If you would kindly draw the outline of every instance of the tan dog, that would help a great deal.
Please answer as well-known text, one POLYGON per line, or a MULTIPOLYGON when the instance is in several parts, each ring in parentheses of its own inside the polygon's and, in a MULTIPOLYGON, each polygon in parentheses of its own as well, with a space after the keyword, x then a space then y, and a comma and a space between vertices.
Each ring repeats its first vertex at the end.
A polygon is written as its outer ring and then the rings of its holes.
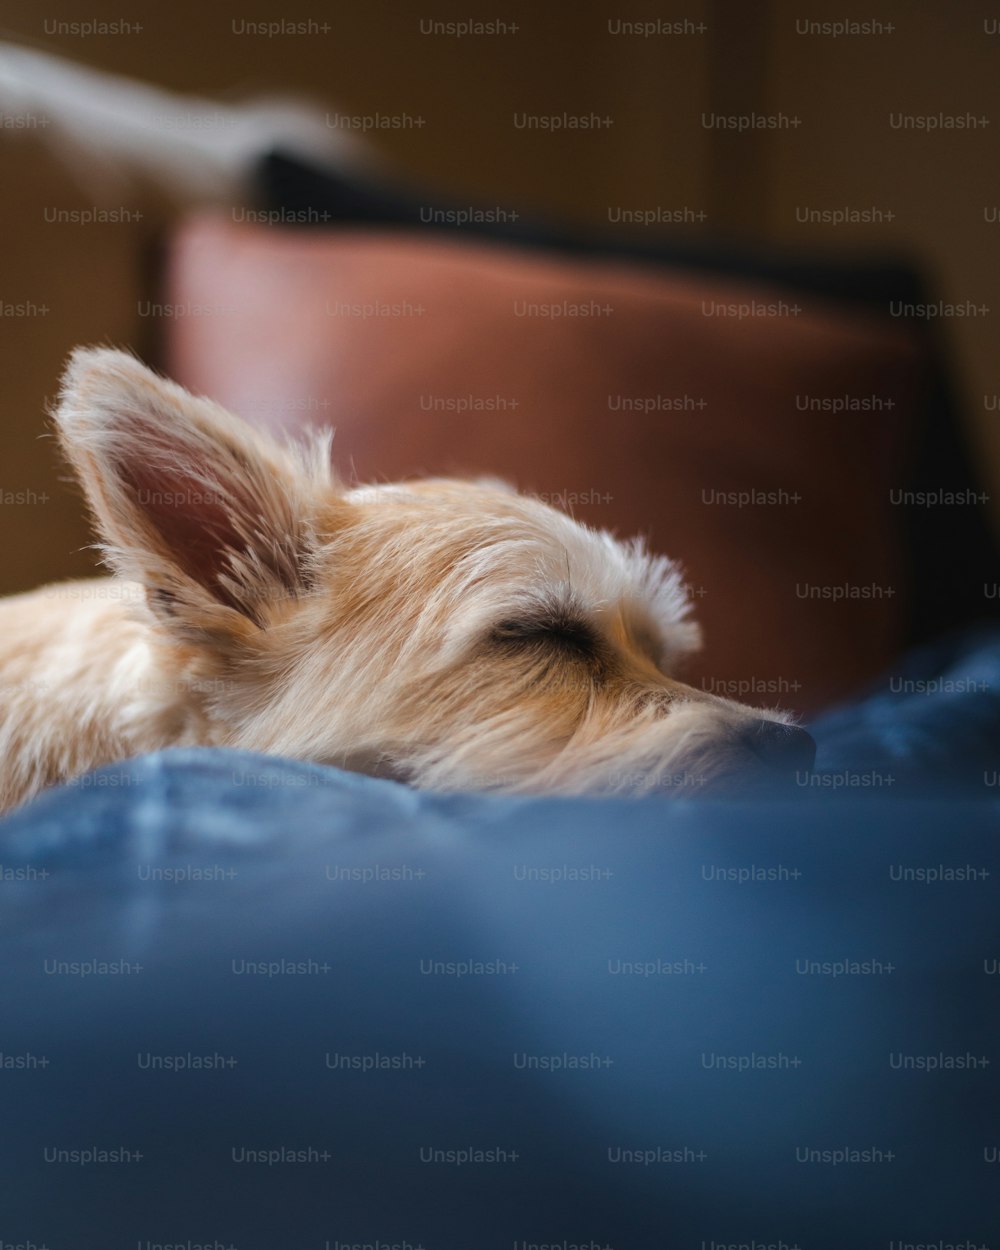
POLYGON ((681 793, 811 766, 812 740, 780 714, 755 711, 683 685, 672 676, 679 658, 699 645, 680 575, 674 566, 493 481, 434 480, 347 490, 331 474, 328 435, 300 448, 281 448, 214 404, 159 378, 126 353, 80 349, 67 369, 56 420, 62 445, 83 486, 116 578, 58 585, 0 602, 0 810, 99 765, 158 748, 195 744, 237 747, 319 761, 433 788, 552 792, 681 793))

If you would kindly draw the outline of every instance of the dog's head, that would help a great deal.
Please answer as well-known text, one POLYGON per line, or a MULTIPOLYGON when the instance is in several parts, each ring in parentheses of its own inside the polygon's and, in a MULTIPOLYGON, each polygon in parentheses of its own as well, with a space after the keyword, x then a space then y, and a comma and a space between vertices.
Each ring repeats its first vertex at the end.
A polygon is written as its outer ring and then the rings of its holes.
POLYGON ((680 574, 671 561, 578 524, 559 511, 493 481, 435 480, 347 489, 332 476, 328 436, 303 447, 281 447, 215 405, 157 377, 127 354, 108 350, 79 350, 70 362, 56 419, 62 444, 82 483, 115 571, 141 584, 160 639, 218 729, 215 741, 399 777, 423 787, 564 792, 691 793, 809 769, 813 743, 782 714, 756 711, 684 685, 676 677, 677 666, 699 641, 680 574))

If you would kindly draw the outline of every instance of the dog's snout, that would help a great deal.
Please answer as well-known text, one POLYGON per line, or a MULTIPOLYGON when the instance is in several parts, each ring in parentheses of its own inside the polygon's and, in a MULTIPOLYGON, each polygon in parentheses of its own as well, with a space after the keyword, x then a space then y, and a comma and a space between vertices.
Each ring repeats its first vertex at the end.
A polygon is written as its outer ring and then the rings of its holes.
POLYGON ((782 772, 809 771, 815 761, 816 745, 809 733, 799 727, 764 719, 758 721, 743 734, 742 741, 761 761, 771 769, 782 772))

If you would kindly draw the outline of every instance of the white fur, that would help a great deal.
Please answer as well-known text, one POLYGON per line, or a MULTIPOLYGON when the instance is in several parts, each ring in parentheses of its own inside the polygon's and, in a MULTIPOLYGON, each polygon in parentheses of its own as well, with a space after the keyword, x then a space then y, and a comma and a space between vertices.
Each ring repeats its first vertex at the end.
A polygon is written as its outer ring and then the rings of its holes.
POLYGON ((428 480, 346 490, 331 472, 328 437, 304 447, 279 446, 215 405, 157 377, 125 353, 94 349, 73 354, 55 419, 61 442, 86 492, 115 578, 53 587, 0 603, 0 808, 22 801, 42 787, 131 754, 181 744, 226 745, 330 763, 440 789, 681 794, 728 786, 763 769, 750 732, 789 720, 780 713, 753 710, 684 685, 676 675, 677 662, 700 643, 680 573, 670 560, 588 528, 543 503, 493 481, 428 480))
POLYGON ((299 99, 269 96, 234 104, 175 93, 136 80, 103 72, 39 50, 0 42, 0 112, 35 119, 33 125, 5 132, 8 138, 28 133, 50 145, 99 203, 125 194, 140 175, 171 195, 180 203, 237 201, 249 192, 248 179, 256 156, 276 146, 341 166, 367 165, 372 159, 365 146, 347 133, 327 127, 319 106, 299 99))

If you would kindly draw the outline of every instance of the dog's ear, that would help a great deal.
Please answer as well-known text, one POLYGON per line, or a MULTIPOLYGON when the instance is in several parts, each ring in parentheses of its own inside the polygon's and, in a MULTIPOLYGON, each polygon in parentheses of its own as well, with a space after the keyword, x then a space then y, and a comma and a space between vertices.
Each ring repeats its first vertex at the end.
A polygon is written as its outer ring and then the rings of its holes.
POLYGON ((122 576, 143 583, 153 613, 193 640, 213 636, 241 637, 265 625, 275 602, 308 593, 316 529, 333 500, 328 438, 301 452, 279 446, 218 406, 158 377, 127 353, 103 349, 77 349, 67 367, 55 420, 62 447, 81 481, 98 525, 108 562, 122 576))

